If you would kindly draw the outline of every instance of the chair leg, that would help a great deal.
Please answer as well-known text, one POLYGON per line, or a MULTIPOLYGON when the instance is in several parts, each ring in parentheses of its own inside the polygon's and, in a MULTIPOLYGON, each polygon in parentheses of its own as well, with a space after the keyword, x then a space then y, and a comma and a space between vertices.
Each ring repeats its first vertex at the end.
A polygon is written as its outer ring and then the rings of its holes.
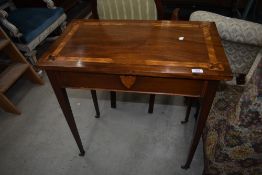
POLYGON ((0 105, 3 109, 4 111, 15 114, 20 115, 21 113, 16 107, 4 94, 0 93, 0 105))
POLYGON ((112 91, 110 91, 111 107, 112 108, 116 108, 116 92, 112 91))
POLYGON ((36 53, 36 51, 34 50, 32 51, 26 52, 25 55, 29 62, 34 66, 37 64, 36 53))
POLYGON ((95 90, 91 90, 91 93, 94 105, 96 111, 96 115, 95 118, 100 118, 100 114, 98 102, 97 97, 96 91, 95 90))
POLYGON ((40 77, 43 77, 43 72, 40 68, 36 67, 37 63, 36 53, 37 53, 34 49, 33 51, 27 52, 26 51, 25 56, 29 62, 30 62, 34 69, 40 77))
POLYGON ((149 104, 148 113, 152 114, 154 109, 155 95, 154 94, 150 94, 149 104))
POLYGON ((60 25, 60 29, 63 33, 64 32, 67 26, 67 22, 65 21, 60 25))
POLYGON ((54 32, 56 33, 54 34, 58 36, 54 37, 51 38, 56 38, 61 35, 62 35, 64 31, 65 31, 67 26, 67 22, 65 21, 58 27, 60 28, 57 28, 54 32))
POLYGON ((195 112, 194 117, 197 121, 197 119, 200 109, 200 102, 198 98, 196 105, 196 114, 195 112))
POLYGON ((180 8, 176 8, 172 13, 171 20, 173 20, 178 21, 179 19, 179 14, 180 8))
POLYGON ((187 106, 188 106, 190 99, 190 97, 184 97, 184 105, 187 106))
POLYGON ((184 121, 181 121, 181 124, 183 124, 187 123, 189 118, 191 109, 192 107, 193 99, 191 98, 187 98, 187 109, 185 119, 184 121))

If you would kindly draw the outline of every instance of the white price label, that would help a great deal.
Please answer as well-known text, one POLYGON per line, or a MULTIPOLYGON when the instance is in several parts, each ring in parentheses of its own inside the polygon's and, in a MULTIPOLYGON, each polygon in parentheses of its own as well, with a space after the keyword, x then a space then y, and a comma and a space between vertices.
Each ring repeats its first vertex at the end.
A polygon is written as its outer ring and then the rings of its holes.
POLYGON ((203 74, 204 73, 203 69, 192 69, 192 73, 195 74, 203 74))
POLYGON ((183 41, 184 39, 184 37, 179 37, 179 39, 178 37, 179 41, 183 41))

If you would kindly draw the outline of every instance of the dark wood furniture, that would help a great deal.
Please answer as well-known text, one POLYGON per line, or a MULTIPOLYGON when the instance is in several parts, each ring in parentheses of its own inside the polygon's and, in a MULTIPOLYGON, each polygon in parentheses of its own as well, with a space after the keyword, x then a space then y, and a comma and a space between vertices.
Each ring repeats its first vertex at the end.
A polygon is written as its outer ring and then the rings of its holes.
POLYGON ((221 1, 213 0, 163 0, 161 1, 165 4, 172 4, 182 6, 187 6, 187 7, 200 5, 205 6, 216 6, 220 8, 232 8, 232 5, 234 5, 234 3, 238 3, 238 7, 244 7, 247 1, 250 1, 248 0, 219 0, 221 1))
POLYGON ((65 10, 66 11, 70 9, 75 5, 81 0, 54 0, 54 4, 55 2, 56 6, 61 7, 63 7, 65 10))
POLYGON ((39 62, 41 68, 45 69, 69 126, 80 150, 80 154, 82 157, 85 153, 73 116, 65 88, 77 88, 100 89, 112 91, 118 91, 178 95, 201 98, 201 109, 196 124, 186 163, 183 168, 187 169, 190 165, 201 136, 218 85, 220 80, 229 80, 233 77, 219 37, 215 24, 206 22, 153 21, 119 21, 74 20, 67 28, 63 35, 54 44, 49 51, 43 56, 39 62), (198 69, 203 70, 203 73, 192 73, 192 69, 198 69))
POLYGON ((220 14, 226 16, 233 16, 237 15, 236 13, 236 9, 240 9, 241 11, 245 8, 247 3, 250 0, 218 0, 220 1, 214 0, 162 0, 162 2, 165 8, 165 18, 169 19, 170 15, 173 11, 176 7, 177 8, 181 9, 179 13, 179 18, 182 20, 188 20, 189 17, 192 12, 199 10, 203 10, 212 12, 220 14))

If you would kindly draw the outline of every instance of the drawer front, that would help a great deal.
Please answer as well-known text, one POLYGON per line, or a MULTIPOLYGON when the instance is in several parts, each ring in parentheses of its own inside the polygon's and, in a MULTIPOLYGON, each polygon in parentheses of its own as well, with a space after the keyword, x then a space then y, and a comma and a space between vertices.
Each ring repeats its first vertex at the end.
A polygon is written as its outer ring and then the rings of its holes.
POLYGON ((155 77, 139 76, 127 76, 103 74, 82 73, 68 72, 59 72, 61 79, 62 86, 69 88, 81 88, 96 89, 100 89, 118 91, 136 92, 147 93, 163 94, 176 95, 181 95, 199 97, 201 94, 203 88, 204 82, 203 80, 184 79, 166 78, 155 77))

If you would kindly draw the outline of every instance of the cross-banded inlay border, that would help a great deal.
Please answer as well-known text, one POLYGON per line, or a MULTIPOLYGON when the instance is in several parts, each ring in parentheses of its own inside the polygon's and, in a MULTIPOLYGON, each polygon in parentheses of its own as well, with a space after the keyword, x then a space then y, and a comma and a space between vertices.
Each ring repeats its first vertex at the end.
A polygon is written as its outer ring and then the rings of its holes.
MULTIPOLYGON (((216 53, 215 50, 210 32, 210 23, 191 24, 181 23, 174 23, 166 21, 162 23, 157 23, 159 22, 151 23, 155 26, 161 26, 166 25, 174 27, 196 27, 202 29, 204 38, 206 45, 207 50, 209 59, 209 63, 205 62, 195 62, 197 63, 189 62, 169 61, 149 60, 145 60, 133 62, 129 62, 129 64, 134 65, 144 64, 151 66, 161 66, 178 67, 199 68, 203 68, 211 70, 222 71, 224 70, 223 65, 217 61, 216 53)), ((65 36, 64 40, 60 44, 57 49, 53 52, 52 57, 55 57, 55 61, 67 61, 71 62, 94 63, 98 63, 111 64, 109 63, 118 64, 125 64, 120 60, 116 61, 116 60, 109 58, 99 58, 77 57, 66 57, 59 55, 59 54, 66 44, 69 41, 80 26, 79 23, 75 23, 72 27, 70 32, 65 36)), ((131 23, 115 22, 113 23, 109 21, 103 21, 99 23, 101 25, 128 25, 131 23)), ((87 22, 83 24, 90 25, 98 25, 99 22, 87 22)), ((149 25, 146 23, 133 22, 132 25, 149 25)))

